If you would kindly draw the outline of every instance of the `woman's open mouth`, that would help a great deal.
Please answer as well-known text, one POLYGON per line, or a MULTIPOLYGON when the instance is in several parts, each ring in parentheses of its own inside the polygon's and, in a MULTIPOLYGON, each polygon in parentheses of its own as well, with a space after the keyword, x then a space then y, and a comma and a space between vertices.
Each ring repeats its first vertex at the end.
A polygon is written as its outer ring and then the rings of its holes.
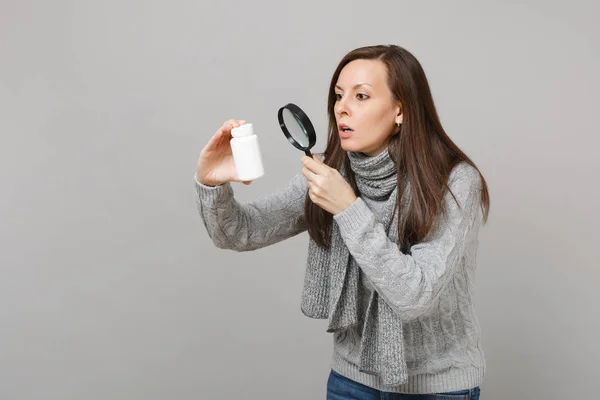
POLYGON ((338 126, 340 138, 345 139, 349 138, 352 134, 355 131, 345 124, 339 124, 338 126))

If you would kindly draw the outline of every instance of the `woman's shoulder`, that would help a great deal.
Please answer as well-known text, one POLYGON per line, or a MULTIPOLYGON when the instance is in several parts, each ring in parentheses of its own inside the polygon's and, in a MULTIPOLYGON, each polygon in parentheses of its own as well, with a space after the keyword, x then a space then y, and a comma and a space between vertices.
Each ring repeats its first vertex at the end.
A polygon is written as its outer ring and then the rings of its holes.
POLYGON ((454 166, 449 176, 448 185, 451 190, 461 188, 475 190, 480 190, 482 186, 481 174, 477 168, 465 161, 462 161, 454 166))

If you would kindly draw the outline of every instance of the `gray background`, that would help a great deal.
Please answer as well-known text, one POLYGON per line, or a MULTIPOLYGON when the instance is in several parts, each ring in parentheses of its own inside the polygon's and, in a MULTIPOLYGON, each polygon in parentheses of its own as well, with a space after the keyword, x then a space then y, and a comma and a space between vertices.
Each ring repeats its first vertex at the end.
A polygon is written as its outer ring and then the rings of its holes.
POLYGON ((305 109, 319 132, 318 150, 324 150, 327 88, 334 68, 346 51, 367 44, 400 44, 415 54, 426 70, 442 121, 452 138, 474 159, 490 183, 492 204, 490 222, 481 232, 476 306, 483 328, 488 367, 482 399, 559 399, 597 396, 600 351, 598 245, 598 133, 599 53, 598 2, 496 1, 429 2, 387 1, 287 2, 115 1, 0 1, 0 399, 324 399, 332 344, 323 322, 303 317, 299 309, 307 242, 306 234, 255 252, 240 254, 213 248, 195 208, 192 184, 198 153, 222 122, 235 117, 253 122, 263 150, 266 175, 249 186, 234 185, 239 201, 256 199, 283 185, 299 170, 301 153, 287 143, 277 124, 277 108, 291 101, 305 109))

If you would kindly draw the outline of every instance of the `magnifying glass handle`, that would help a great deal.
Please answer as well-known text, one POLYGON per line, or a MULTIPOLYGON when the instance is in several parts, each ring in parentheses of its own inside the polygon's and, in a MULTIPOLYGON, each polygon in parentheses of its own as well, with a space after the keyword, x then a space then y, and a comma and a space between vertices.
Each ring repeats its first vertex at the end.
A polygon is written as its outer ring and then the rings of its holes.
POLYGON ((305 150, 305 155, 306 155, 312 158, 313 156, 310 150, 306 149, 308 150, 305 150))

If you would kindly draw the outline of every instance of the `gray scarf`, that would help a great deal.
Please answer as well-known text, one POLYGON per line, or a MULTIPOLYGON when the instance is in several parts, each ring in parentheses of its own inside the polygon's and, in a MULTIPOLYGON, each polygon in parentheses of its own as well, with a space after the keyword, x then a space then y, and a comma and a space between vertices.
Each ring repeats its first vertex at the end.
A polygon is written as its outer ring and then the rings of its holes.
MULTIPOLYGON (((360 306, 364 293, 362 286, 362 272, 350 254, 340 234, 337 224, 333 222, 331 228, 331 240, 329 249, 323 249, 310 239, 301 306, 302 312, 309 317, 319 319, 328 319, 327 333, 343 331, 364 321, 360 348, 359 371, 380 376, 385 385, 397 386, 407 382, 407 370, 404 358, 402 322, 388 304, 373 289, 365 316, 361 314, 360 306)), ((395 224, 390 224, 393 217, 397 194, 396 166, 386 150, 374 157, 368 157, 360 153, 348 152, 351 168, 355 175, 358 188, 361 196, 385 202, 381 223, 390 227, 388 237, 397 243, 397 229, 395 224)), ((345 176, 343 167, 341 173, 345 176)))

